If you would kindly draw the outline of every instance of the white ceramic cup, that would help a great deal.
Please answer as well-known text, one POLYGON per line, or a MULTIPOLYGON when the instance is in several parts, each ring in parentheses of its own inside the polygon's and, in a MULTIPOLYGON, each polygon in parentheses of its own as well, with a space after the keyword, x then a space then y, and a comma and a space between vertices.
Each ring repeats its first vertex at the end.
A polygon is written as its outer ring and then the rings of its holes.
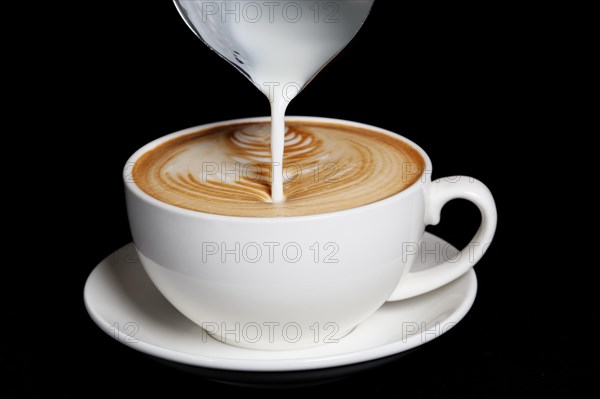
POLYGON ((476 179, 458 176, 431 181, 431 161, 425 152, 409 140, 386 130, 354 122, 314 117, 288 117, 288 121, 327 122, 359 127, 386 134, 408 143, 420 152, 426 163, 425 171, 419 180, 402 192, 374 203, 348 210, 308 216, 271 218, 221 216, 183 209, 160 201, 143 192, 132 180, 136 160, 146 152, 173 138, 216 126, 270 120, 262 118, 228 121, 187 129, 158 139, 143 147, 130 158, 124 170, 127 207, 132 234, 141 262, 154 284, 173 306, 215 338, 232 345, 257 349, 298 349, 337 341, 378 309, 384 302, 404 299, 430 291, 450 282, 467 272, 481 257, 492 240, 496 228, 497 216, 494 200, 488 188, 476 179), (456 256, 443 248, 420 248, 430 256, 447 257, 447 261, 432 269, 411 273, 411 265, 421 243, 425 226, 439 223, 441 209, 449 201, 457 198, 467 199, 477 205, 482 215, 482 223, 471 243, 456 256))

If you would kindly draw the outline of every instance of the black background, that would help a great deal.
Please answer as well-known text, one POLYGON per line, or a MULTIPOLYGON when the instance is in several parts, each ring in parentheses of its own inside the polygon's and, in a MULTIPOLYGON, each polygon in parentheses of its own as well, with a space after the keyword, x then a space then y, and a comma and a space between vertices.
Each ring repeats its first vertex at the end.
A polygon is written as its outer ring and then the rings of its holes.
MULTIPOLYGON (((594 244, 560 223, 566 218, 565 183, 556 173, 564 164, 565 142, 553 143, 546 136, 559 117, 546 106, 557 84, 552 82, 542 55, 549 41, 515 10, 453 5, 438 6, 379 0, 357 38, 291 104, 287 114, 335 117, 377 125, 402 134, 422 145, 434 162, 434 177, 462 174, 477 177, 489 186, 497 201, 499 221, 495 242, 476 268, 480 289, 473 309, 457 327, 404 359, 340 382, 300 391, 303 395, 395 392, 412 397, 505 397, 519 393, 545 396, 551 392, 591 396, 598 312, 589 305, 599 300, 585 271, 594 244)), ((244 389, 220 385, 161 365, 112 340, 95 326, 84 309, 82 294, 85 280, 95 265, 114 250, 131 241, 124 204, 121 169, 129 155, 145 143, 170 132, 208 122, 268 114, 268 102, 253 85, 200 42, 185 25, 171 2, 127 2, 117 4, 81 5, 81 20, 56 17, 51 30, 37 38, 46 52, 34 62, 48 72, 31 87, 32 104, 51 112, 24 120, 28 124, 40 123, 35 144, 46 156, 37 166, 37 178, 48 184, 28 197, 37 205, 27 223, 40 228, 17 237, 29 244, 12 270, 17 271, 19 292, 8 296, 5 330, 13 337, 2 341, 2 367, 9 383, 0 388, 3 397, 60 395, 66 397, 94 394, 122 397, 149 393, 201 395, 206 388, 234 394, 245 394, 244 389)), ((466 245, 481 219, 474 206, 456 200, 444 208, 441 225, 428 229, 458 246, 466 245)))

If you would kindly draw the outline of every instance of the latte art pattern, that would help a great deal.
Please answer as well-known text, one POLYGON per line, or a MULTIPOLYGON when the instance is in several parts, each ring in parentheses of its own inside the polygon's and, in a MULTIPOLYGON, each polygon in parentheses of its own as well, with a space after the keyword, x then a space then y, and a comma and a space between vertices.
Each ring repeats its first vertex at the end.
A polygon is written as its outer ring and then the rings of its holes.
POLYGON ((272 203, 270 194, 271 190, 272 166, 270 162, 270 125, 266 123, 252 123, 217 127, 177 138, 163 144, 143 155, 137 162, 134 171, 134 181, 143 191, 159 200, 182 208, 214 214, 235 216, 268 217, 310 215, 350 209, 386 198, 403 190, 415 182, 422 174, 424 161, 418 152, 402 141, 377 132, 343 125, 300 122, 288 122, 285 138, 284 173, 284 202, 272 203))

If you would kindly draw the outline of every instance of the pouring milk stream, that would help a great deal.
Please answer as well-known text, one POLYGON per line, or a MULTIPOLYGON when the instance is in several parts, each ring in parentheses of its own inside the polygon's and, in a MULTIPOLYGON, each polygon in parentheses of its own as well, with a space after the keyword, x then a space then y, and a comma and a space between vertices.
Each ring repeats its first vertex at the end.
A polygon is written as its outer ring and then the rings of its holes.
POLYGON ((289 1, 229 1, 173 0, 181 15, 188 25, 204 43, 233 65, 267 96, 271 104, 271 159, 272 165, 271 198, 274 203, 284 201, 283 182, 283 161, 285 142, 285 112, 289 103, 353 38, 367 18, 374 0, 347 0, 329 1, 311 0, 289 1))

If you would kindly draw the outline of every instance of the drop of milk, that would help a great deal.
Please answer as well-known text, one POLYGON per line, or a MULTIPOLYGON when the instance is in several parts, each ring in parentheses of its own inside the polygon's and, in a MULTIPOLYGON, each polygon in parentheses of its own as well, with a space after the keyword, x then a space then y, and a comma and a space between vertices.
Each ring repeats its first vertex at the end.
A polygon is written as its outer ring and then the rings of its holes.
POLYGON ((315 1, 311 0, 293 1, 225 1, 173 0, 187 24, 206 44, 238 69, 260 90, 267 96, 271 104, 271 159, 273 166, 271 188, 271 199, 274 203, 284 201, 283 182, 283 162, 285 135, 285 112, 290 101, 349 43, 367 18, 374 0, 361 0, 315 1))

